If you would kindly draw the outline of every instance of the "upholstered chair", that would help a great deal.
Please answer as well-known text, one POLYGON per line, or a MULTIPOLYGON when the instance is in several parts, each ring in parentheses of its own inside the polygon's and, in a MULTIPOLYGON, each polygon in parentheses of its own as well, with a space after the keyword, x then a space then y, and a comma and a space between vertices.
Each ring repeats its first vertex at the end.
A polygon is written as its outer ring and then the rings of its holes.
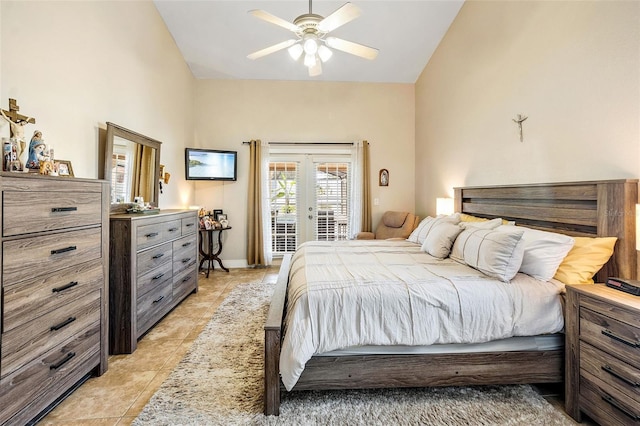
POLYGON ((419 217, 412 213, 406 212, 387 211, 383 215, 375 231, 376 232, 361 232, 356 235, 356 239, 389 239, 391 238, 406 239, 417 226, 419 223, 419 217))

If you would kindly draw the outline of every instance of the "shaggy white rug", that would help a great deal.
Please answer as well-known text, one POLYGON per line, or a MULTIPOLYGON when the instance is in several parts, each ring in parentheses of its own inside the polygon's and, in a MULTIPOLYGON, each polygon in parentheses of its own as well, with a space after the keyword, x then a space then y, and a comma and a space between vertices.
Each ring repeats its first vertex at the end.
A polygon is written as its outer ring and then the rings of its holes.
POLYGON ((262 415, 263 363, 263 326, 274 284, 256 282, 238 285, 222 303, 205 329, 195 341, 187 354, 148 403, 133 424, 138 425, 406 425, 571 425, 575 424, 527 385, 513 386, 461 387, 283 393, 280 417, 262 415))

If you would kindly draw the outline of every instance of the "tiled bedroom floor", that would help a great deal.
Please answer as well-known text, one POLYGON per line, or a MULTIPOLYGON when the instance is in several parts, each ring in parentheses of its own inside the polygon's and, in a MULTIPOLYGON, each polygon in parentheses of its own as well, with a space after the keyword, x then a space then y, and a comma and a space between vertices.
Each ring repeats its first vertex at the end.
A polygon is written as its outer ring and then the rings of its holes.
POLYGON ((204 328, 221 302, 237 284, 257 280, 274 282, 277 278, 277 267, 267 269, 230 269, 229 274, 216 268, 207 279, 202 273, 199 277, 199 291, 189 296, 140 340, 136 351, 129 355, 113 355, 109 357, 108 371, 102 376, 89 379, 42 420, 39 425, 129 425, 137 416, 161 384, 186 353, 191 344, 204 328))
MULTIPOLYGON (((216 309, 228 294, 239 283, 254 281, 274 282, 277 278, 277 267, 267 269, 231 269, 229 274, 216 268, 207 279, 202 273, 199 278, 199 292, 189 296, 138 342, 137 350, 131 355, 113 355, 109 357, 108 371, 102 376, 89 379, 42 420, 39 425, 130 425, 165 379, 186 353, 192 343, 209 321, 216 309)), ((561 388, 557 386, 538 386, 537 391, 556 407, 562 409, 561 388)))

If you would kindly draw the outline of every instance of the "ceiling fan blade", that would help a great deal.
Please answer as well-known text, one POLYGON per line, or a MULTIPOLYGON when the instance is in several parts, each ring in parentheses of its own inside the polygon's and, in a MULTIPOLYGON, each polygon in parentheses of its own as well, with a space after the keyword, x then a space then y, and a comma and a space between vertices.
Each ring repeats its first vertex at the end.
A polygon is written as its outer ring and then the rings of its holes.
POLYGON ((289 47, 296 43, 298 41, 293 39, 287 40, 266 48, 260 50, 255 52, 248 55, 247 58, 254 60, 270 54, 289 47))
POLYGON ((309 76, 314 77, 322 74, 322 70, 321 61, 319 60, 317 60, 314 66, 310 67, 309 66, 308 72, 309 70, 309 76))
POLYGON ((318 23, 318 29, 323 32, 329 32, 359 17, 362 11, 359 7, 348 2, 318 23))
POLYGON ((325 40, 327 45, 332 48, 367 59, 372 60, 376 58, 378 54, 378 49, 373 48, 360 44, 334 37, 327 37, 325 40))
POLYGON ((249 13, 256 17, 260 19, 274 24, 282 27, 291 31, 296 32, 300 31, 300 28, 292 23, 269 13, 263 10, 251 10, 247 13, 249 13))

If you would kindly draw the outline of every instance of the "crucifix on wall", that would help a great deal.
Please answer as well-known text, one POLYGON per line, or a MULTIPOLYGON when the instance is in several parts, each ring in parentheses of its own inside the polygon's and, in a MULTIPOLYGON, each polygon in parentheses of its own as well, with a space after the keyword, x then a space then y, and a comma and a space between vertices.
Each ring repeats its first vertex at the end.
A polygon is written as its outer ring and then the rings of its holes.
POLYGON ((20 140, 24 140, 24 126, 30 123, 35 125, 35 118, 26 116, 19 113, 19 107, 15 99, 9 98, 9 110, 0 109, 0 113, 4 119, 8 121, 10 125, 10 137, 20 140))
POLYGON ((523 129, 522 124, 528 117, 521 114, 518 114, 516 119, 513 119, 511 120, 518 124, 520 141, 523 142, 523 129))

